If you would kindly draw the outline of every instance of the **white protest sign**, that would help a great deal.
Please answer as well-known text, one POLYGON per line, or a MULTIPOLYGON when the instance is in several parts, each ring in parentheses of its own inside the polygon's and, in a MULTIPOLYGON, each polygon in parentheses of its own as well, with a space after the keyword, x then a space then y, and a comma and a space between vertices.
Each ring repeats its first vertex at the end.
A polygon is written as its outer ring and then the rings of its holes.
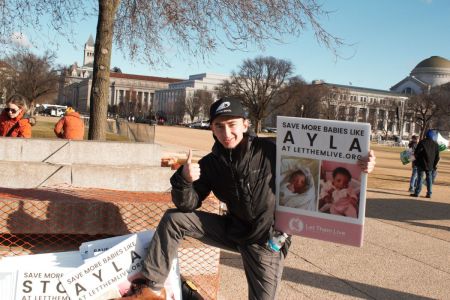
POLYGON ((113 247, 95 257, 71 272, 63 276, 60 280, 71 300, 80 299, 108 299, 105 297, 119 297, 129 289, 130 283, 127 279, 140 271, 142 260, 145 254, 144 246, 137 234, 134 234, 113 247))
POLYGON ((359 159, 368 155, 369 151, 370 124, 366 123, 287 117, 278 116, 277 121, 277 189, 276 194, 277 200, 275 229, 291 234, 356 246, 362 246, 365 209, 366 187, 367 174, 363 173, 357 163, 359 159))
MULTIPOLYGON (((5 277, 10 284, 8 294, 6 289, 1 288, 2 294, 1 299, 10 300, 16 299, 25 300, 45 299, 66 300, 70 300, 58 279, 65 273, 69 272, 82 264, 83 262, 78 251, 72 251, 70 252, 65 252, 29 255, 5 257, 0 261, 0 268, 3 270, 9 270, 13 272, 15 277, 12 282, 10 277, 5 277)), ((0 283, 4 278, 0 277, 0 283)), ((0 286, 4 286, 1 282, 0 286)))

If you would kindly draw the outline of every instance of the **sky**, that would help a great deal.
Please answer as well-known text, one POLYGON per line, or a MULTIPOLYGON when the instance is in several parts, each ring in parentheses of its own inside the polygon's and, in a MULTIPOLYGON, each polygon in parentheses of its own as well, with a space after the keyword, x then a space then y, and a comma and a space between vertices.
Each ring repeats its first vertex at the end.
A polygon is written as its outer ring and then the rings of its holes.
MULTIPOLYGON (((237 71, 244 60, 262 56, 269 56, 290 61, 294 67, 294 74, 302 77, 308 82, 318 79, 331 83, 386 90, 406 77, 419 62, 435 55, 450 59, 450 1, 445 0, 322 0, 323 8, 331 12, 328 18, 322 19, 321 23, 328 32, 344 40, 347 45, 338 49, 339 57, 335 56, 333 52, 317 42, 310 28, 299 37, 285 37, 283 44, 268 41, 264 50, 255 47, 242 51, 232 51, 220 48, 205 61, 184 55, 168 58, 172 67, 160 66, 152 67, 127 60, 121 52, 113 50, 111 66, 117 66, 125 73, 165 77, 186 78, 193 74, 210 73, 229 74, 233 71, 237 71)), ((75 44, 80 44, 76 49, 59 36, 53 37, 60 46, 55 50, 58 64, 67 65, 77 62, 82 65, 84 44, 91 33, 95 37, 97 18, 91 18, 78 25, 73 37, 75 44)), ((44 47, 32 45, 35 52, 44 52, 44 47)), ((28 39, 27 35, 17 38, 26 43, 28 39)))

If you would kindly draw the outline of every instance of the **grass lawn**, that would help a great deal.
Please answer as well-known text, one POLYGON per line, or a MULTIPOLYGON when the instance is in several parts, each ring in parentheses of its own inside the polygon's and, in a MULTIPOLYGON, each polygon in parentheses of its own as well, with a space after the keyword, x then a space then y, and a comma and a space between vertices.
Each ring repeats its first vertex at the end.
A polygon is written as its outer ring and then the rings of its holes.
MULTIPOLYGON (((55 139, 57 138, 53 130, 54 127, 59 118, 53 117, 47 117, 37 116, 37 121, 36 125, 32 127, 32 137, 34 138, 55 139)), ((106 132, 106 141, 128 141, 128 137, 106 132)), ((88 130, 86 127, 84 137, 86 141, 88 134, 88 130)))

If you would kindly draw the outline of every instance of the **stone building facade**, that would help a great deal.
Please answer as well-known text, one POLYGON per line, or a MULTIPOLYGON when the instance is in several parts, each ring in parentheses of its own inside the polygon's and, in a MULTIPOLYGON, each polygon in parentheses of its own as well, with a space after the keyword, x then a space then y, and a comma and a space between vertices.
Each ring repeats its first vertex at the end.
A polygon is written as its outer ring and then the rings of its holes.
MULTIPOLYGON (((111 113, 118 114, 124 116, 132 114, 137 117, 146 117, 152 112, 154 95, 157 90, 168 88, 169 84, 182 81, 181 79, 120 73, 110 72, 110 85, 108 105, 111 113)), ((79 111, 83 113, 89 113, 90 105, 90 98, 92 83, 93 64, 94 54, 94 44, 92 36, 90 36, 84 47, 84 54, 83 65, 79 66, 75 63, 62 72, 60 82, 58 97, 58 103, 62 105, 70 103, 79 111)))
MULTIPOLYGON (((432 56, 418 63, 410 73, 411 74, 390 88, 393 91, 403 93, 408 95, 429 94, 433 89, 450 82, 450 61, 440 56, 432 56)), ((450 115, 445 116, 443 115, 433 122, 432 126, 438 129, 444 137, 450 137, 450 115)), ((405 118, 414 126, 414 116, 413 112, 406 112, 405 118)), ((447 106, 450 107, 450 99, 447 99, 447 106)))
POLYGON ((324 110, 331 112, 334 117, 333 119, 347 121, 371 123, 372 136, 391 136, 395 135, 407 136, 411 135, 413 128, 410 123, 403 122, 403 116, 408 95, 406 95, 389 91, 376 89, 320 82, 313 82, 313 84, 323 84, 328 87, 330 92, 327 97, 323 100, 324 110))
MULTIPOLYGON (((210 92, 215 101, 217 97, 216 88, 220 86, 224 81, 231 79, 227 75, 207 73, 200 73, 202 74, 190 75, 188 80, 181 81, 169 84, 168 88, 157 90, 155 93, 154 110, 158 113, 165 116, 167 121, 171 123, 186 123, 191 121, 186 113, 181 120, 177 120, 176 107, 178 101, 187 101, 190 97, 194 97, 195 91, 202 90, 210 92)), ((197 119, 203 120, 208 119, 208 112, 201 112, 197 119)))
POLYGON ((392 86, 390 90, 395 92, 407 94, 420 94, 429 92, 433 88, 450 82, 450 61, 440 56, 432 56, 418 63, 415 68, 411 71, 409 75, 393 86, 392 86))

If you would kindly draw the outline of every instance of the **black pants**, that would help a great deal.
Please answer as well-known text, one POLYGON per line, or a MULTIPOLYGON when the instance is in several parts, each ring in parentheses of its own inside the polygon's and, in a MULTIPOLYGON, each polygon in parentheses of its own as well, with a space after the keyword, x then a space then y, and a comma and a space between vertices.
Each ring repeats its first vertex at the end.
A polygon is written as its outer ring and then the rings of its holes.
POLYGON ((261 300, 266 299, 275 299, 278 285, 280 284, 283 269, 284 257, 281 252, 274 252, 258 244, 254 244, 243 246, 238 246, 227 238, 226 233, 226 217, 211 213, 196 211, 189 213, 184 213, 175 209, 167 210, 162 218, 150 243, 148 252, 144 262, 143 275, 148 279, 155 282, 160 285, 165 281, 170 269, 170 264, 177 255, 178 246, 182 239, 186 236, 192 237, 198 239, 207 244, 229 250, 239 251, 241 255, 249 289, 249 299, 261 300))

